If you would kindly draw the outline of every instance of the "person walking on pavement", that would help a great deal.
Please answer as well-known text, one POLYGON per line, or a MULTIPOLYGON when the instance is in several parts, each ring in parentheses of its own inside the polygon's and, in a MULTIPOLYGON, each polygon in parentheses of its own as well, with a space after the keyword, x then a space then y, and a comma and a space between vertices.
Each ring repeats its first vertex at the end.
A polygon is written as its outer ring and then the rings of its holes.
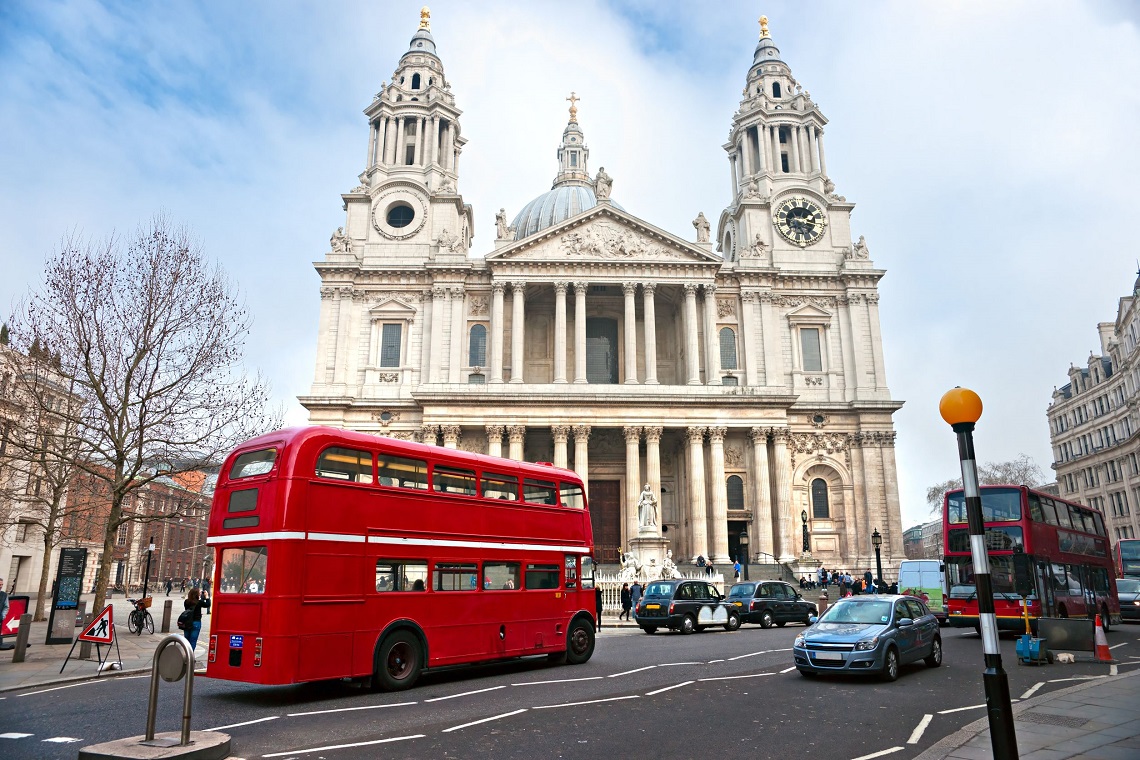
POLYGON ((869 567, 863 575, 864 585, 864 593, 871 593, 871 590, 873 583, 874 578, 869 567))
POLYGON ((632 605, 630 588, 628 583, 623 583, 620 594, 620 598, 622 611, 619 615, 619 622, 624 616, 628 621, 630 618, 630 613, 632 605))
POLYGON ((739 582, 740 580, 741 571, 742 567, 740 562, 736 561, 733 566, 734 572, 734 582, 739 582))
MULTIPOLYGON (((7 615, 9 608, 9 603, 8 594, 4 589, 4 579, 0 577, 0 622, 1 624, 7 615)), ((3 631, 0 627, 0 650, 7 650, 14 649, 15 645, 11 644, 4 644, 3 639, 3 631)))
POLYGON ((631 602, 631 606, 634 612, 636 612, 639 602, 643 594, 643 589, 639 581, 635 580, 630 590, 631 602))
POLYGON ((603 593, 600 586, 595 586, 596 618, 596 629, 600 629, 602 626, 603 604, 603 593))
POLYGON ((208 609, 210 605, 210 600, 201 600, 198 588, 192 588, 184 602, 184 610, 191 611, 192 615, 190 626, 184 632, 192 650, 196 647, 202 624, 202 609, 208 609))
POLYGON ((171 578, 167 578, 165 584, 165 592, 167 596, 171 595, 173 587, 173 582, 171 578))

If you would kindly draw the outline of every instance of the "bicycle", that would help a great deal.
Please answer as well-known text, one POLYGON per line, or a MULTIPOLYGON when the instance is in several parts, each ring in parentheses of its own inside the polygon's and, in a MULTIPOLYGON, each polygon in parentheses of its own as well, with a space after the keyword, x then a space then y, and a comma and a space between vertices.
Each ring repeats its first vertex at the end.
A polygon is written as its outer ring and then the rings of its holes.
POLYGON ((128 617, 128 628, 130 632, 140 636, 145 628, 148 634, 153 634, 154 630, 154 620, 148 609, 149 598, 145 599, 127 599, 134 606, 128 617))

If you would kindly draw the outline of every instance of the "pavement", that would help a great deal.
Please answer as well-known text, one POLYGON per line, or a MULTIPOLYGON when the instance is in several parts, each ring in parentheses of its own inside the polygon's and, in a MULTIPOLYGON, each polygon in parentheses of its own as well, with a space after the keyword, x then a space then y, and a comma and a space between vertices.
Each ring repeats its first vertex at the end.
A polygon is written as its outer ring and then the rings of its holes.
MULTIPOLYGON (((12 662, 14 650, 0 651, 0 692, 70 683, 120 674, 150 673, 157 644, 168 634, 161 633, 164 603, 169 598, 172 602, 170 631, 177 634, 176 621, 182 610, 183 595, 176 592, 168 597, 162 593, 152 594, 151 614, 155 622, 155 633, 138 635, 128 632, 127 619, 132 607, 124 597, 117 597, 111 600, 116 641, 110 645, 109 662, 122 662, 121 669, 99 673, 96 647, 92 645, 91 660, 79 660, 81 644, 77 644, 67 661, 71 644, 46 645, 48 622, 32 622, 24 663, 12 662)), ((195 654, 200 668, 204 662, 209 635, 210 618, 208 614, 203 616, 203 624, 195 654)), ((5 635, 4 644, 15 644, 15 636, 5 635)), ((108 654, 107 645, 100 647, 104 656, 108 654)), ((72 636, 77 636, 82 630, 76 626, 72 636)))

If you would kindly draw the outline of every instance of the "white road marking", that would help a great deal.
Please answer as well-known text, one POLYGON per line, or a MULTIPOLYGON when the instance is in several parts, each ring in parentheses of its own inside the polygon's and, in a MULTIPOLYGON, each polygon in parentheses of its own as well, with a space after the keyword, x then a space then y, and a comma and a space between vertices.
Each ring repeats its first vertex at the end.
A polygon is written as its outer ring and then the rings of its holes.
POLYGON ((1039 682, 1031 687, 1021 695, 1021 699, 1025 700, 1030 698, 1035 692, 1045 685, 1045 682, 1039 682))
POLYGON ((933 714, 925 714, 920 722, 910 736, 907 742, 909 744, 917 744, 920 740, 924 732, 931 722, 933 718, 933 714))
POLYGON ((718 677, 714 677, 698 679, 700 681, 710 681, 731 680, 748 678, 768 676, 774 675, 774 673, 758 673, 754 674, 718 677))
POLYGON ((728 661, 733 661, 749 657, 771 653, 779 652, 792 651, 791 647, 782 649, 776 649, 750 653, 729 658, 728 661))
POLYGON ((781 671, 780 670, 780 674, 785 674, 790 672, 796 669, 796 666, 792 666, 790 667, 785 669, 781 671))
MULTIPOLYGON (((298 717, 325 714, 354 711, 389 708, 390 707, 409 706, 419 704, 416 702, 373 705, 344 708, 340 708, 287 714, 288 717, 298 717)), ((308 752, 314 750, 304 750, 308 752)))
POLYGON ((711 660, 706 664, 712 664, 725 661, 724 659, 716 659, 712 660, 711 660))
POLYGON ((506 688, 506 685, 492 687, 471 691, 445 696, 427 699, 424 700, 425 703, 435 702, 487 692, 499 689, 506 688))
POLYGON ((1081 676, 1050 680, 1049 683, 1054 683, 1070 681, 1089 680, 1093 680, 1108 677, 1104 675, 1100 675, 1096 676, 1081 676))
POLYGON ((1115 663, 1110 665, 1109 676, 1114 676, 1118 675, 1118 667, 1115 663))
POLYGON ((0 734, 0 739, 19 739, 28 737, 33 736, 33 734, 27 733, 6 733, 0 734))
POLYGON ((422 738, 426 735, 421 734, 370 741, 353 743, 338 745, 331 745, 313 748, 266 754, 261 756, 266 758, 287 756, 339 749, 374 745, 414 739, 422 738))
POLYGON ((617 677, 631 674, 647 670, 657 668, 656 664, 643 667, 606 676, 609 678, 617 677))
POLYGON ((58 743, 70 743, 82 741, 78 738, 66 737, 53 737, 55 738, 44 739, 43 742, 58 743))
POLYGON ((72 688, 79 686, 89 685, 98 681, 84 681, 82 682, 54 687, 37 691, 16 695, 17 697, 30 696, 45 693, 57 690, 72 688))
POLYGON ((1109 647, 1110 650, 1118 648, 1122 646, 1128 645, 1129 642, 1124 642, 1119 644, 1109 647))
POLYGON ((226 725, 205 729, 207 731, 219 731, 232 728, 255 724, 278 719, 281 716, 271 716, 262 718, 233 724, 226 725))
POLYGON ((702 662, 697 662, 679 662, 665 663, 659 664, 659 667, 675 666, 690 665, 698 665, 705 664, 702 662))
POLYGON ((522 713, 526 711, 526 707, 510 712, 474 721, 461 725, 448 728, 443 730, 444 733, 452 732, 458 730, 468 727, 496 720, 508 717, 522 713))
POLYGON ((896 752, 904 749, 904 746, 897 746, 882 751, 854 758, 852 760, 869 760, 896 752))
POLYGON ((540 706, 535 706, 531 709, 547 709, 558 708, 616 701, 640 698, 640 695, 624 696, 584 701, 540 706))
POLYGON ((603 676, 595 676, 593 677, 589 677, 570 679, 565 679, 531 682, 515 683, 511 685, 517 687, 521 686, 542 685, 598 680, 603 679, 603 676))
POLYGON ((985 708, 987 706, 984 704, 980 704, 978 705, 973 705, 969 706, 938 711, 938 714, 948 714, 963 711, 975 709, 985 708))
POLYGON ((679 688, 693 683, 696 681, 690 680, 681 683, 659 689, 646 693, 645 697, 646 696, 652 696, 672 689, 679 688))

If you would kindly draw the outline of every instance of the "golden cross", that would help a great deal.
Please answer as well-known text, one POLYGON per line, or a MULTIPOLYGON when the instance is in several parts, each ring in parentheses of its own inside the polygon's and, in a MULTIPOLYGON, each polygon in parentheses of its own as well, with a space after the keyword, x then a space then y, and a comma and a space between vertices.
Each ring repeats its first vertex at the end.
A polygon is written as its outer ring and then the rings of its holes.
POLYGON ((768 23, 768 19, 766 15, 762 15, 759 20, 760 25, 761 29, 760 38, 769 38, 770 36, 767 25, 768 23))
POLYGON ((575 92, 572 91, 571 96, 565 99, 571 103, 569 111, 570 111, 570 121, 576 123, 576 115, 577 113, 576 102, 580 101, 580 98, 577 98, 575 92))
POLYGON ((420 13, 421 17, 419 28, 431 31, 430 30, 430 10, 428 6, 423 6, 420 13))

